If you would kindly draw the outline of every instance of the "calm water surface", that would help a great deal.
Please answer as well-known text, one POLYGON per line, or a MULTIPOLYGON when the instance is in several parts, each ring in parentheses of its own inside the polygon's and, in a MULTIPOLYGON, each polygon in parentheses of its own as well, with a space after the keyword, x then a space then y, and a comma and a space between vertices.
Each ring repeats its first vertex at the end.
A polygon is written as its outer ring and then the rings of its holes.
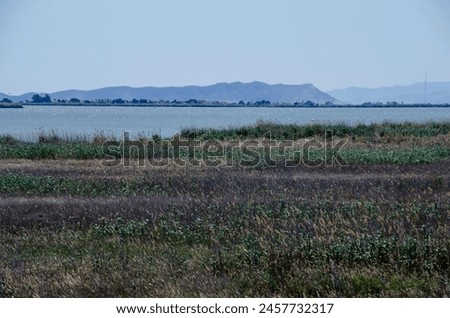
POLYGON ((225 128, 253 124, 258 120, 268 120, 280 123, 294 123, 298 124, 321 123, 340 123, 355 124, 359 123, 404 122, 450 121, 450 108, 301 108, 213 108, 185 107, 181 108, 171 107, 112 107, 48 106, 26 106, 22 109, 0 109, 0 135, 9 134, 24 139, 34 139, 37 134, 42 131, 54 131, 71 135, 91 135, 98 132, 119 136, 125 131, 130 132, 132 136, 136 136, 140 133, 150 134, 157 133, 167 137, 186 127, 211 128, 225 128))

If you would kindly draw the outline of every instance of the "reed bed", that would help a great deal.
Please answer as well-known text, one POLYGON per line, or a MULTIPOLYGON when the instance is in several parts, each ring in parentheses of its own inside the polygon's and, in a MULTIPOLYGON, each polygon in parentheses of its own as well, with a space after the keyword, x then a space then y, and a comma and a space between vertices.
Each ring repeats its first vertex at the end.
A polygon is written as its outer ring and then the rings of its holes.
MULTIPOLYGON (((25 143, 9 137, 0 140, 0 296, 5 297, 450 297, 450 162, 447 124, 347 127, 340 136, 349 142, 341 151, 348 165, 293 166, 180 166, 173 163, 157 167, 139 164, 139 156, 132 157, 129 165, 106 166, 97 151, 103 141, 45 139, 35 143, 25 143), (37 151, 60 151, 58 155, 26 156, 33 149, 37 151), (72 151, 77 148, 90 149, 82 159, 72 151)), ((308 139, 305 128, 273 127, 294 132, 297 140, 308 139)), ((197 131, 197 138, 214 139, 219 132, 197 131)), ((221 131, 220 139, 241 138, 228 131, 221 131)), ((260 123, 251 129, 264 129, 273 124, 260 123)), ((263 130, 251 137, 260 138, 267 132, 263 130)), ((314 127, 313 137, 323 133, 314 127)))

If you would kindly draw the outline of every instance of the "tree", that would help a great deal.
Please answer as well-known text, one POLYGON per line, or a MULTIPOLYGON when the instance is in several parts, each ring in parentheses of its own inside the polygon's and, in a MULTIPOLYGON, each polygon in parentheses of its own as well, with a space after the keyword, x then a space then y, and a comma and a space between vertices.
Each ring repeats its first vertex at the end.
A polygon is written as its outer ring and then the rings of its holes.
POLYGON ((32 96, 32 102, 35 103, 51 103, 51 99, 49 95, 47 94, 43 95, 45 96, 43 97, 38 94, 36 94, 32 96))
POLYGON ((271 102, 266 100, 262 100, 260 101, 256 101, 254 104, 258 106, 271 105, 271 102))
POLYGON ((116 99, 112 100, 112 104, 124 104, 125 102, 123 99, 119 98, 120 99, 116 99))
POLYGON ((32 97, 32 102, 35 103, 40 103, 41 101, 41 96, 37 94, 34 94, 32 97))
POLYGON ((11 100, 7 98, 4 98, 0 101, 3 103, 12 103, 12 100, 11 100))
POLYGON ((80 99, 76 98, 72 98, 68 101, 71 103, 80 103, 81 102, 80 99))

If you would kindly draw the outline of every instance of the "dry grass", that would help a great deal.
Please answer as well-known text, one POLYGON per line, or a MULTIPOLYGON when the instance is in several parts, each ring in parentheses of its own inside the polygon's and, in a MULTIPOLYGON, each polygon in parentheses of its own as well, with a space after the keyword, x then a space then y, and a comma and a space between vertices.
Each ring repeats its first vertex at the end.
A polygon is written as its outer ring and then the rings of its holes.
MULTIPOLYGON (((450 148, 449 133, 426 133, 426 127, 407 127, 406 138, 398 126, 387 127, 381 137, 372 135, 382 131, 377 125, 347 140, 346 150, 353 161, 347 166, 324 166, 312 168, 301 165, 292 168, 259 166, 255 168, 235 167, 139 167, 135 160, 130 167, 106 167, 93 158, 48 160, 3 159, 0 163, 0 295, 4 297, 450 297, 450 175, 448 155, 439 154, 426 160, 421 160, 424 153, 450 148), (393 160, 398 153, 403 153, 398 161, 393 160), (380 154, 391 156, 387 161, 380 154)), ((289 133, 299 133, 294 126, 289 133)))
POLYGON ((32 297, 232 297, 251 296, 316 297, 363 297, 367 296, 410 297, 449 296, 450 239, 449 235, 450 201, 448 161, 426 165, 370 165, 342 167, 265 169, 207 168, 167 168, 149 169, 101 167, 98 162, 34 161, 9 161, 1 165, 0 174, 25 174, 38 178, 43 176, 93 182, 105 182, 113 189, 117 182, 132 183, 138 179, 140 185, 160 189, 151 194, 128 195, 121 193, 106 196, 30 195, 18 193, 2 197, 0 204, 1 235, 3 244, 0 253, 0 279, 3 283, 0 291, 3 296, 32 297))

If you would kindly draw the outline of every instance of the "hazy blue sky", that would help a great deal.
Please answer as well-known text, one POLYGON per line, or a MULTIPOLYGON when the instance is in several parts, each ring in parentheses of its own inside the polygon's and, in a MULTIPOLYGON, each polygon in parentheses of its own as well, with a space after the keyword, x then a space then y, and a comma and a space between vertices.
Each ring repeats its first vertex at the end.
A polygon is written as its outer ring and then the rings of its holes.
POLYGON ((374 87, 423 81, 427 72, 429 81, 450 81, 450 0, 182 0, 0 0, 0 92, 17 94, 29 91, 48 92, 72 88, 89 89, 115 85, 154 86, 206 85, 218 82, 253 81, 294 84, 311 83, 324 90, 354 86, 374 87))

